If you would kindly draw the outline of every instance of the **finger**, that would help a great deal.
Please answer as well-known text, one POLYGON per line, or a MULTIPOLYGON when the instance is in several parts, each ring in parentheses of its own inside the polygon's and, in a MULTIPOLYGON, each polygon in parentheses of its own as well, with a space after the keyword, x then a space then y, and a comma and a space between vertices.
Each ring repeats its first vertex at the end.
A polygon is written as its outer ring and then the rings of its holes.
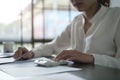
POLYGON ((63 54, 64 56, 64 51, 61 52, 61 53, 57 55, 54 59, 56 61, 58 61, 63 54))
POLYGON ((32 52, 26 52, 28 53, 24 53, 22 57, 23 60, 24 58, 24 60, 32 58, 33 54, 32 56, 32 52))
POLYGON ((80 60, 75 57, 70 57, 66 60, 72 61, 79 62, 82 62, 80 60))
POLYGON ((17 58, 21 56, 22 54, 21 53, 21 49, 19 47, 16 52, 15 50, 15 53, 13 57, 16 59, 17 58))
POLYGON ((23 55, 22 50, 22 48, 20 46, 17 51, 15 53, 13 57, 15 58, 13 59, 18 59, 19 58, 23 55))
POLYGON ((70 57, 66 60, 75 61, 76 59, 74 57, 70 57))
POLYGON ((67 60, 72 56, 63 56, 59 59, 62 60, 67 60))
POLYGON ((27 60, 25 59, 29 59, 29 53, 24 53, 22 57, 22 59, 27 60))
POLYGON ((68 52, 69 51, 64 51, 61 53, 54 59, 55 61, 64 60, 68 59, 70 56, 68 52))
POLYGON ((23 54, 23 51, 21 47, 19 48, 18 49, 18 55, 20 58, 23 54))
POLYGON ((17 50, 13 56, 13 57, 15 60, 18 56, 19 58, 18 52, 17 50))

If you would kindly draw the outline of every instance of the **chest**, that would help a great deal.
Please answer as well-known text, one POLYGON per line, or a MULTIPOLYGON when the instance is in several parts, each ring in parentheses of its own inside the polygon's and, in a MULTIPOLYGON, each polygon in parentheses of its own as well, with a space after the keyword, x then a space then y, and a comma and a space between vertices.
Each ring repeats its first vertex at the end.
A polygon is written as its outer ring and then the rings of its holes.
POLYGON ((87 46, 94 46, 94 47, 102 45, 105 47, 109 46, 108 45, 114 45, 114 38, 116 31, 117 24, 113 24, 110 20, 108 23, 108 20, 106 21, 103 20, 103 21, 93 24, 89 23, 87 23, 83 25, 83 23, 77 22, 73 25, 72 30, 71 36, 72 44, 79 47, 80 49, 80 47, 84 48, 85 44, 87 46), (107 45, 105 44, 109 44, 107 45))
POLYGON ((91 27, 92 23, 88 22, 85 22, 85 24, 83 26, 84 33, 86 34, 90 27, 91 27))

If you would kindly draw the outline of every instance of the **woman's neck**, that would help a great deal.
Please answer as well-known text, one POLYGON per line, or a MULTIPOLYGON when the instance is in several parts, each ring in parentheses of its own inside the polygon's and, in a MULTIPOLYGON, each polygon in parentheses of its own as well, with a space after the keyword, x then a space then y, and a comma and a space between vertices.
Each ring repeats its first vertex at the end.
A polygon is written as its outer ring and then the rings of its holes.
POLYGON ((102 5, 95 5, 91 7, 87 10, 83 12, 84 17, 89 21, 91 20, 93 16, 97 13, 101 6, 102 5))

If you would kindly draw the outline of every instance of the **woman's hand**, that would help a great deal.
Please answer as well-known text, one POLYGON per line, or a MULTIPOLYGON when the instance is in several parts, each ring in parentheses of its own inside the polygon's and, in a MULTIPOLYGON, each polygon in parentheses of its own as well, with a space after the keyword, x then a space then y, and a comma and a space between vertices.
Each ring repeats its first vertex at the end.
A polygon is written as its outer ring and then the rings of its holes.
POLYGON ((29 50, 24 47, 19 47, 15 52, 14 57, 13 55, 14 59, 19 60, 24 60, 29 59, 34 57, 34 53, 31 51, 27 51, 29 50))
POLYGON ((64 60, 68 60, 80 62, 85 63, 94 63, 94 57, 93 56, 89 54, 85 54, 77 51, 75 50, 63 50, 60 54, 59 53, 55 59, 54 58, 55 61, 64 60))

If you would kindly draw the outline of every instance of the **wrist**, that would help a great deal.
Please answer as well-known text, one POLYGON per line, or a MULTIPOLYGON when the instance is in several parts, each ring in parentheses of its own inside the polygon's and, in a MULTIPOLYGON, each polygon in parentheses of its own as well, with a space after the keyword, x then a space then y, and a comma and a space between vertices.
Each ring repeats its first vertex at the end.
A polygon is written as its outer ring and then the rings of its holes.
POLYGON ((90 58, 89 59, 90 63, 93 64, 94 64, 94 59, 93 55, 89 55, 90 58))
POLYGON ((83 61, 85 63, 95 64, 94 63, 94 57, 92 55, 88 54, 84 54, 83 61))

